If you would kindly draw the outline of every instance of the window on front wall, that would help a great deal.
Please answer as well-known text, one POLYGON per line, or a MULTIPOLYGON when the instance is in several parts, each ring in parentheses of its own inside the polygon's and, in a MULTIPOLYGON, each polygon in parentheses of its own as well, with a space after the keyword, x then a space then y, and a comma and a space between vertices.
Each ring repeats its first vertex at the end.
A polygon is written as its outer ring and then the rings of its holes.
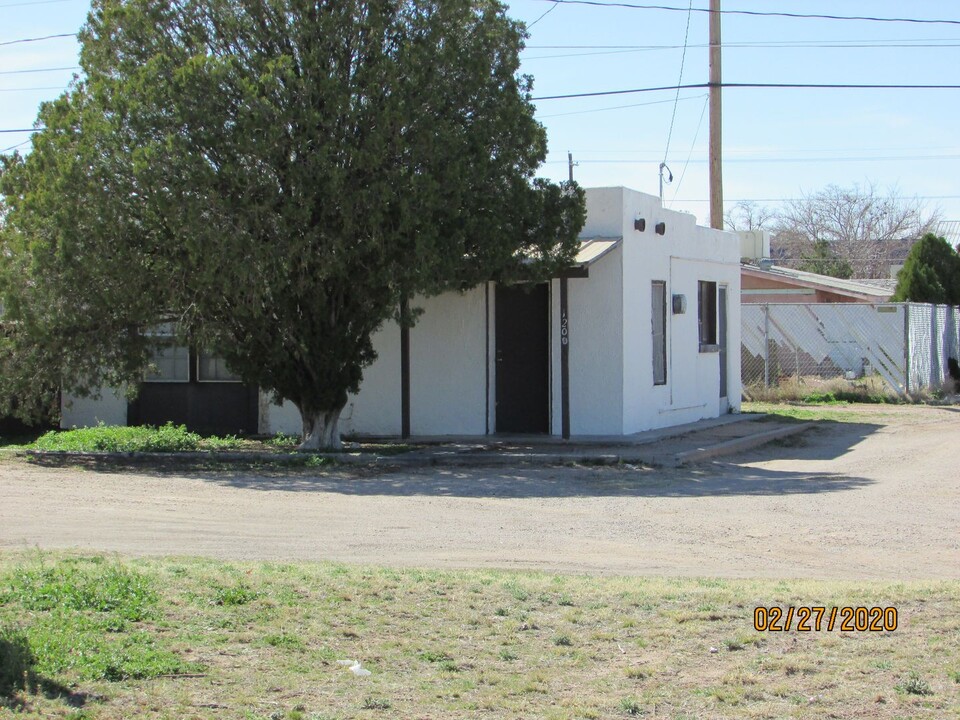
POLYGON ((161 341, 155 347, 147 370, 144 378, 145 382, 189 382, 189 351, 187 347, 161 341))
POLYGON ((701 348, 716 346, 717 342, 717 283, 710 281, 700 281, 698 285, 698 303, 699 341, 701 348))
POLYGON ((651 297, 652 347, 653 385, 665 385, 667 380, 666 350, 666 323, 667 319, 666 296, 666 283, 662 281, 652 281, 651 288, 651 297))
POLYGON ((200 382, 241 382, 241 377, 231 371, 223 358, 208 354, 200 353, 198 357, 198 373, 197 377, 200 382))

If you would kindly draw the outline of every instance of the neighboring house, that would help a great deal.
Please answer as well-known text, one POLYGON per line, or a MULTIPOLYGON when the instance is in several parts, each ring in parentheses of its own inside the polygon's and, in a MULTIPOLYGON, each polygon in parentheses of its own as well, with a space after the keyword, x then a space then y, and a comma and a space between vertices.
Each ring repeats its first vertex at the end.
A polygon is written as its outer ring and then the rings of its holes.
POLYGON ((762 231, 739 232, 741 239, 741 303, 746 304, 779 303, 882 303, 888 301, 895 289, 896 279, 847 280, 775 265, 771 259, 769 233, 762 231))
MULTIPOLYGON (((740 243, 736 235, 699 226, 692 215, 662 209, 658 198, 621 187, 587 189, 587 220, 575 266, 559 278, 539 285, 506 286, 489 283, 464 292, 414 300, 423 311, 415 327, 404 331, 390 321, 372 339, 379 358, 367 369, 358 395, 351 396, 341 418, 341 431, 358 435, 479 436, 495 433, 545 434, 559 436, 619 435, 695 421, 740 409, 740 243)), ((278 404, 230 379, 228 370, 214 358, 194 355, 183 348, 167 347, 158 357, 159 376, 148 378, 134 404, 107 390, 99 400, 64 398, 63 426, 157 422, 168 419, 208 430, 232 414, 219 430, 300 433, 300 417, 292 403, 278 404)))

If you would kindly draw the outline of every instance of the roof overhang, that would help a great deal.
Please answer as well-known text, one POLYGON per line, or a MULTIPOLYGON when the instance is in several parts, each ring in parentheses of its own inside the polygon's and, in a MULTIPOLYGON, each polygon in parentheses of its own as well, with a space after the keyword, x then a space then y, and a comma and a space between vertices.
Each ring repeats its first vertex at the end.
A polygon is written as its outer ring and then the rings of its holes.
POLYGON ((760 279, 764 279, 795 286, 846 296, 867 302, 886 302, 892 293, 880 288, 871 286, 800 271, 789 271, 780 268, 764 269, 759 267, 743 264, 741 268, 741 275, 760 279))
POLYGON ((571 267, 561 273, 559 277, 576 278, 584 278, 589 277, 589 267, 607 255, 623 243, 623 237, 600 237, 596 238, 585 238, 581 240, 581 245, 571 267))

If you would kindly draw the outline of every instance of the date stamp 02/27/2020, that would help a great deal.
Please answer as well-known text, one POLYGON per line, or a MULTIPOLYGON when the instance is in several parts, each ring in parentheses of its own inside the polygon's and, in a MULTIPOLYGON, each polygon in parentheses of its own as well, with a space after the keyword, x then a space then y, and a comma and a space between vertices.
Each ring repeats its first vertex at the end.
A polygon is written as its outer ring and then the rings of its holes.
POLYGON ((897 630, 898 614, 896 607, 857 607, 849 606, 828 608, 824 606, 790 606, 783 608, 776 606, 757 606, 754 611, 754 630, 762 632, 788 632, 792 630, 806 632, 825 630, 829 632, 836 630, 843 632, 890 632, 897 630))

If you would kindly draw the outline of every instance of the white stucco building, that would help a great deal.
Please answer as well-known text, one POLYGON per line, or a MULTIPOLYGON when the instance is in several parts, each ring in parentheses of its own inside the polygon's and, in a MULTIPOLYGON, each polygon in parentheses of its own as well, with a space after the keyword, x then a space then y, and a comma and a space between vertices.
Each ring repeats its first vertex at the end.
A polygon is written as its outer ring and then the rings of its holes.
MULTIPOLYGON (((360 392, 349 400, 340 421, 344 434, 433 436, 535 433, 562 436, 621 435, 709 418, 740 409, 740 243, 737 235, 696 225, 694 216, 663 209, 656 197, 619 187, 587 189, 587 218, 576 266, 564 276, 538 286, 499 286, 493 283, 412 303, 424 310, 415 327, 406 331, 389 322, 372 338, 379 359, 365 370, 360 392)), ((64 399, 63 425, 67 427, 100 421, 117 424, 157 419, 156 413, 138 408, 107 392, 100 401, 64 399)), ((292 404, 274 405, 264 396, 253 395, 236 406, 249 409, 245 427, 263 433, 300 432, 300 416, 292 404)), ((202 391, 204 359, 188 360, 183 385, 192 382, 202 391)), ((167 383, 155 395, 173 390, 174 383, 167 383)))

